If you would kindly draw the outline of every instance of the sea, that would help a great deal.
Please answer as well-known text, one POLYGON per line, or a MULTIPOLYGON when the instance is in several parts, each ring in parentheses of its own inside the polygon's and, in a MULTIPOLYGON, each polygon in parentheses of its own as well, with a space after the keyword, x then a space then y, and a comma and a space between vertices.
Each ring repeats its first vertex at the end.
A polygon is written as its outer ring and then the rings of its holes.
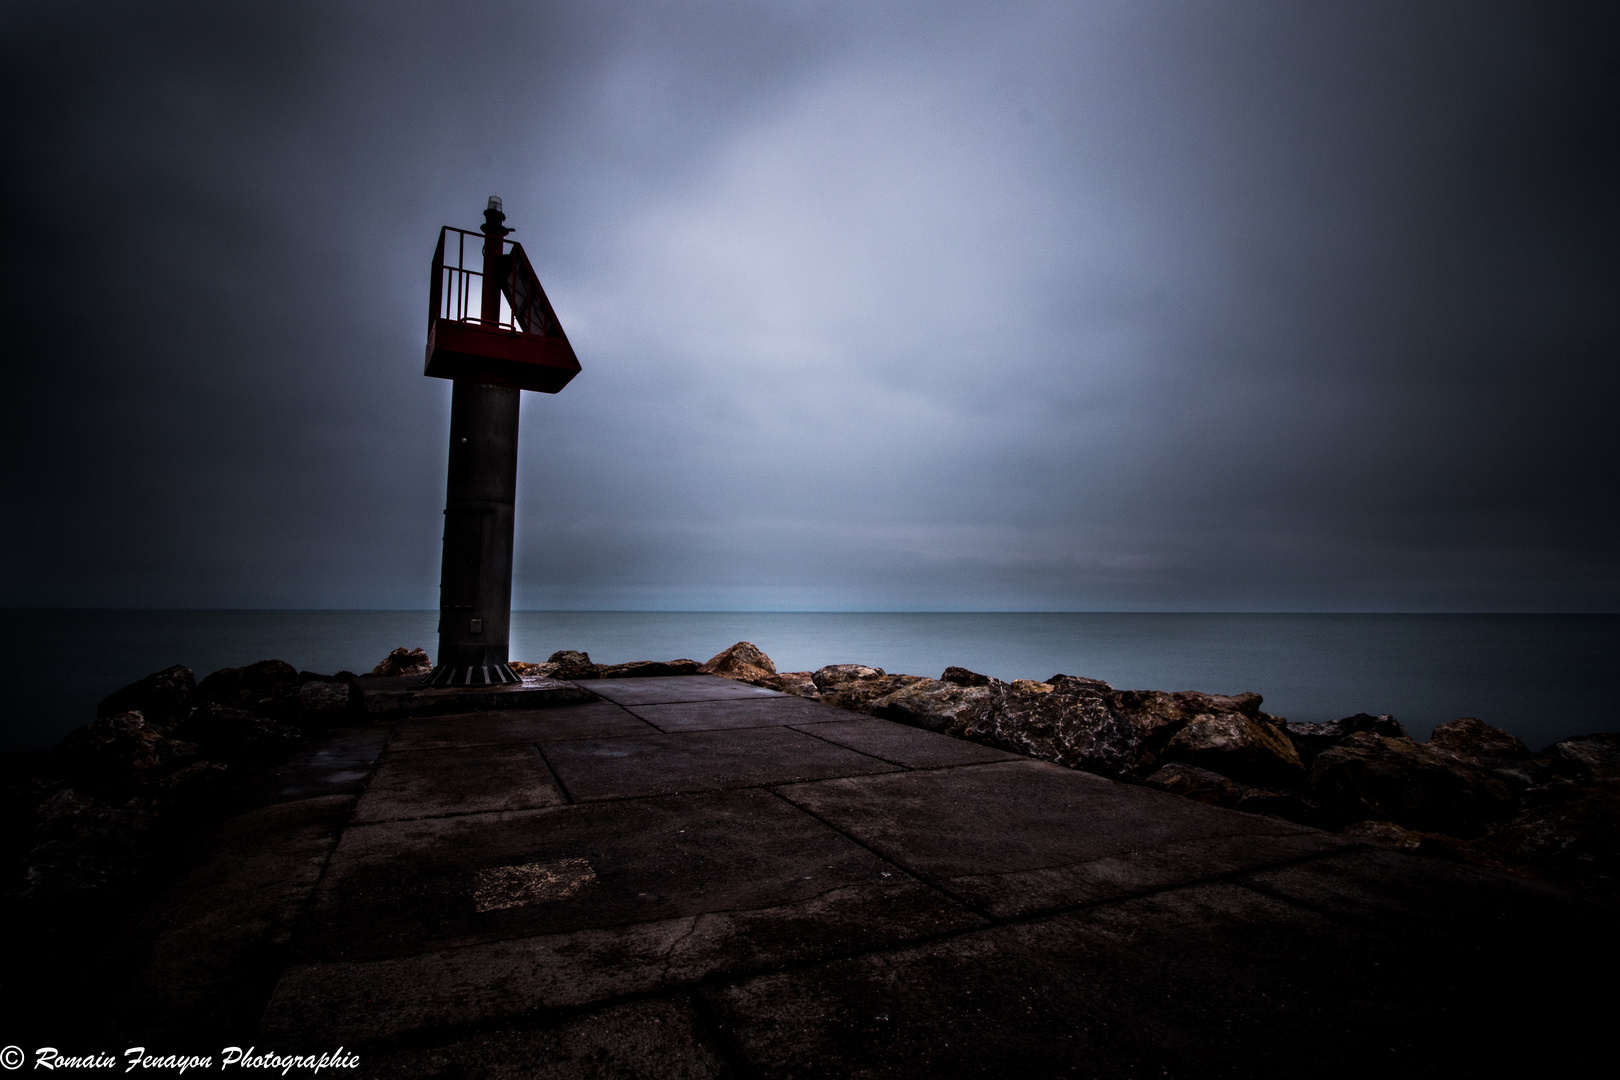
MULTIPOLYGON (((1119 688, 1261 693, 1266 711, 1295 721, 1320 722, 1361 712, 1392 714, 1421 740, 1439 723, 1469 715, 1509 731, 1536 750, 1575 734, 1620 731, 1620 615, 1128 613, 711 612, 514 611, 511 658, 539 662, 558 649, 583 649, 598 663, 685 658, 704 661, 739 640, 753 641, 785 672, 847 662, 936 677, 951 664, 1008 680, 1065 674, 1100 678, 1119 688)), ((368 671, 395 646, 435 648, 437 612, 427 611, 0 610, 0 641, 9 677, 0 704, 0 750, 44 750, 92 718, 101 697, 151 672, 182 663, 198 675, 273 657, 315 672, 368 671)))

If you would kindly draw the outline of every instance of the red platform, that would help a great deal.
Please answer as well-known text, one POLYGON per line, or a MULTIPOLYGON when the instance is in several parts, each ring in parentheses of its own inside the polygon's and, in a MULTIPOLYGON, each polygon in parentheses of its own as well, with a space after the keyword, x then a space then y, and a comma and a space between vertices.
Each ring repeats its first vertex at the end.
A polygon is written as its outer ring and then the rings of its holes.
POLYGON ((469 309, 481 294, 483 273, 468 266, 468 238, 484 243, 483 235, 445 226, 434 255, 425 375, 556 394, 582 369, 521 245, 513 244, 510 251, 493 258, 505 303, 501 321, 488 321, 469 314, 469 309))

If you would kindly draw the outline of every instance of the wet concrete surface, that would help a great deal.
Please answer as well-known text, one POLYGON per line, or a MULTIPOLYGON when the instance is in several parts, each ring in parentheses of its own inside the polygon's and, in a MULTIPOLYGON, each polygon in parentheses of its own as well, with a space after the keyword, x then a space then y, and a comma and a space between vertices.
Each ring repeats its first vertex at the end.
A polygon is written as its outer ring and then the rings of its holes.
POLYGON ((412 719, 332 734, 259 784, 201 865, 152 910, 155 943, 128 1023, 291 1050, 355 1049, 369 1077, 783 1077, 1472 1075, 1507 1067, 1565 1070, 1606 1039, 1607 996, 1586 992, 1584 974, 1609 970, 1616 957, 1613 910, 1563 891, 1467 866, 1372 850, 1287 821, 1223 810, 722 679, 698 676, 580 683, 607 701, 412 719))

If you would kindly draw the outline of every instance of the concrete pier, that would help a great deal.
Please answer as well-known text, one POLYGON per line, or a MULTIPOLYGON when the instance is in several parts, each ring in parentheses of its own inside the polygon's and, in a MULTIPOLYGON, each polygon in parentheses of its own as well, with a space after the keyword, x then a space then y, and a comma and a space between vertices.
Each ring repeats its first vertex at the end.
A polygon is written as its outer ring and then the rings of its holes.
POLYGON ((129 1038, 360 1053, 363 1075, 406 1077, 782 1077, 1475 1075, 1510 1066, 1565 1069, 1602 1043, 1611 1001, 1580 977, 1606 979, 1616 955, 1613 910, 1560 890, 1473 867, 1376 850, 1285 821, 1219 809, 724 679, 700 676, 581 682, 597 701, 400 719, 335 732, 257 784, 149 916, 150 947, 120 1022, 129 1038))

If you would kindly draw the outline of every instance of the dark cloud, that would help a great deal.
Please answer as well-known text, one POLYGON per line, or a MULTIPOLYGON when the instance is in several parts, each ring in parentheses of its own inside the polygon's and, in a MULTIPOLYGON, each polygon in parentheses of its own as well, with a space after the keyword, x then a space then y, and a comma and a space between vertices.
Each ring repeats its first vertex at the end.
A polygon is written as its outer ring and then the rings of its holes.
POLYGON ((522 607, 1614 609, 1617 374, 1617 16, 1602 4, 360 4, 30 4, 0 14, 6 111, 7 351, 4 604, 432 607, 435 597, 449 385, 420 377, 428 255, 439 224, 474 225, 486 194, 500 193, 582 357, 586 372, 560 395, 525 401, 516 600, 522 607))

